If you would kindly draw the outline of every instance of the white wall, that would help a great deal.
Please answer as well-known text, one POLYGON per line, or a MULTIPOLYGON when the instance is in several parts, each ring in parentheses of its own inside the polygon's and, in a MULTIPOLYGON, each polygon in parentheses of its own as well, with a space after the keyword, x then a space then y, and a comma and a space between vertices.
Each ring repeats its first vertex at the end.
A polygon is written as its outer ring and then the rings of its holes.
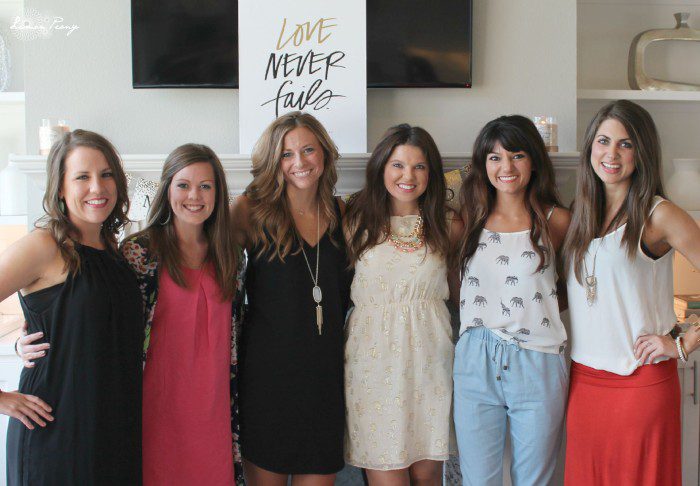
MULTIPOLYGON (((80 26, 70 37, 55 33, 50 39, 27 42, 25 66, 27 153, 36 153, 38 146, 36 134, 41 118, 49 116, 67 118, 72 127, 89 128, 104 134, 113 141, 122 153, 167 153, 179 144, 192 141, 208 144, 221 153, 238 153, 238 90, 132 90, 131 82, 130 1, 26 0, 26 7, 63 16, 66 22, 80 26)), ((574 0, 474 0, 473 89, 371 89, 368 96, 368 139, 371 148, 388 126, 402 122, 422 125, 433 134, 441 150, 448 152, 470 152, 474 137, 484 123, 497 115, 513 113, 556 115, 560 124, 560 151, 574 151, 576 138, 576 4, 574 0)))
MULTIPOLYGON (((24 91, 24 58, 23 53, 24 43, 13 35, 9 29, 13 18, 21 13, 21 1, 11 0, 0 0, 0 34, 4 40, 10 54, 11 63, 10 72, 10 83, 5 91, 11 92, 24 91)), ((7 166, 7 156, 11 153, 23 154, 25 149, 24 126, 24 108, 23 103, 14 103, 10 104, 0 104, 0 172, 7 166)))

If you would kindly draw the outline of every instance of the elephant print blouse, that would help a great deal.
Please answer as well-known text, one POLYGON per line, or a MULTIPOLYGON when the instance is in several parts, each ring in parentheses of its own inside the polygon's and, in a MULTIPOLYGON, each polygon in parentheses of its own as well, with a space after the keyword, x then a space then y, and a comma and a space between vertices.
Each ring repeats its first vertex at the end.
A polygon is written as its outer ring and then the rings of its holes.
POLYGON ((562 353, 566 347, 566 331, 560 318, 556 283, 557 277, 554 258, 545 247, 541 245, 545 258, 545 264, 541 270, 537 271, 540 259, 530 242, 530 230, 515 232, 494 232, 484 229, 481 234, 477 249, 469 261, 461 283, 460 296, 460 334, 470 327, 485 326, 502 339, 516 342, 522 348, 549 353, 562 353))

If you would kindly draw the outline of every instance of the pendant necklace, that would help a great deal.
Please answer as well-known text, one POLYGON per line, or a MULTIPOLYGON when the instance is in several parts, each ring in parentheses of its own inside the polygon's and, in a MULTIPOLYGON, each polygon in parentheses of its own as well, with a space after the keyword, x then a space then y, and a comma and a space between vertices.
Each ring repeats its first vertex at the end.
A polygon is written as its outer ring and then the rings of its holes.
POLYGON ((317 232, 316 255, 316 263, 315 276, 312 270, 308 259, 304 249, 304 242, 300 235, 297 233, 302 252, 314 286, 312 290, 312 295, 313 299, 316 304, 316 322, 318 330, 318 335, 322 334, 323 317, 321 304, 322 298, 322 292, 318 282, 320 250, 320 202, 317 206, 317 232))
POLYGON ((589 275, 587 266, 585 256, 583 260, 586 277, 585 276, 586 297, 587 303, 590 308, 595 303, 597 296, 597 279, 595 275, 595 271, 597 254, 599 249, 602 244, 602 238, 593 256, 592 272, 589 275))

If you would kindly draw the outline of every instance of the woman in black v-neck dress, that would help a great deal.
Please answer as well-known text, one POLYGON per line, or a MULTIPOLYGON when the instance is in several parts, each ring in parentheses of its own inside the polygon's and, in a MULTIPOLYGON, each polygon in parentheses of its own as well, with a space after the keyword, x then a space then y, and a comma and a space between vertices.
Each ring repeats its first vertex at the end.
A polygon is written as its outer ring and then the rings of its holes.
MULTIPOLYGON (((338 226, 332 234, 326 233, 314 248, 302 242, 311 267, 315 271, 316 251, 320 249, 318 285, 322 288, 323 325, 320 336, 317 330, 315 304, 312 295, 313 283, 302 252, 288 255, 283 262, 278 259, 269 260, 269 251, 257 257, 258 245, 251 248, 245 287, 249 307, 243 323, 240 368, 240 400, 242 453, 244 458, 265 469, 279 473, 332 474, 343 468, 344 401, 343 370, 343 323, 348 303, 350 278, 346 269, 347 261, 341 230, 338 226)), ((340 217, 339 207, 335 213, 340 217)))
POLYGON ((332 194, 336 179, 335 162, 338 156, 337 149, 320 123, 311 115, 295 112, 279 117, 263 133, 253 155, 253 181, 233 206, 234 218, 249 259, 246 286, 249 309, 243 320, 240 353, 240 390, 241 445, 246 480, 250 486, 286 486, 289 476, 302 476, 305 483, 316 486, 332 485, 337 472, 343 468, 343 439, 345 419, 343 375, 343 323, 349 300, 349 289, 351 280, 341 227, 342 205, 332 194), (320 288, 323 323, 319 334, 316 305, 312 291, 316 282, 320 288))
POLYGON ((7 476, 9 485, 141 485, 141 355, 144 325, 142 298, 134 274, 116 250, 116 236, 126 219, 126 179, 116 152, 109 142, 95 133, 77 130, 66 135, 53 147, 48 160, 48 182, 44 202, 47 213, 40 228, 26 236, 0 257, 0 300, 20 288, 20 300, 30 333, 43 332, 43 340, 53 345, 44 358, 22 371, 18 393, 0 392, 0 412, 10 415, 7 438, 7 476))

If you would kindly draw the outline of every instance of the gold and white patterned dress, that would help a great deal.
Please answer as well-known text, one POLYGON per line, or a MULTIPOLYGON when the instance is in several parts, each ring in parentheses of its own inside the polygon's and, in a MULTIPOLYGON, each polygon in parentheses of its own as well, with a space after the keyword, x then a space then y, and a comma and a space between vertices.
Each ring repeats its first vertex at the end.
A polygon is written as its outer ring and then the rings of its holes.
MULTIPOLYGON (((345 386, 347 429, 345 436, 345 461, 359 467, 381 470, 402 469, 422 459, 446 460, 450 454, 451 434, 452 370, 454 350, 451 338, 450 316, 444 301, 449 297, 445 259, 422 248, 412 253, 401 252, 387 241, 365 252, 357 263, 351 289, 351 298, 355 306, 347 324, 345 352, 345 386)), ((391 217, 392 230, 399 235, 407 235, 413 229, 417 216, 391 217)))

